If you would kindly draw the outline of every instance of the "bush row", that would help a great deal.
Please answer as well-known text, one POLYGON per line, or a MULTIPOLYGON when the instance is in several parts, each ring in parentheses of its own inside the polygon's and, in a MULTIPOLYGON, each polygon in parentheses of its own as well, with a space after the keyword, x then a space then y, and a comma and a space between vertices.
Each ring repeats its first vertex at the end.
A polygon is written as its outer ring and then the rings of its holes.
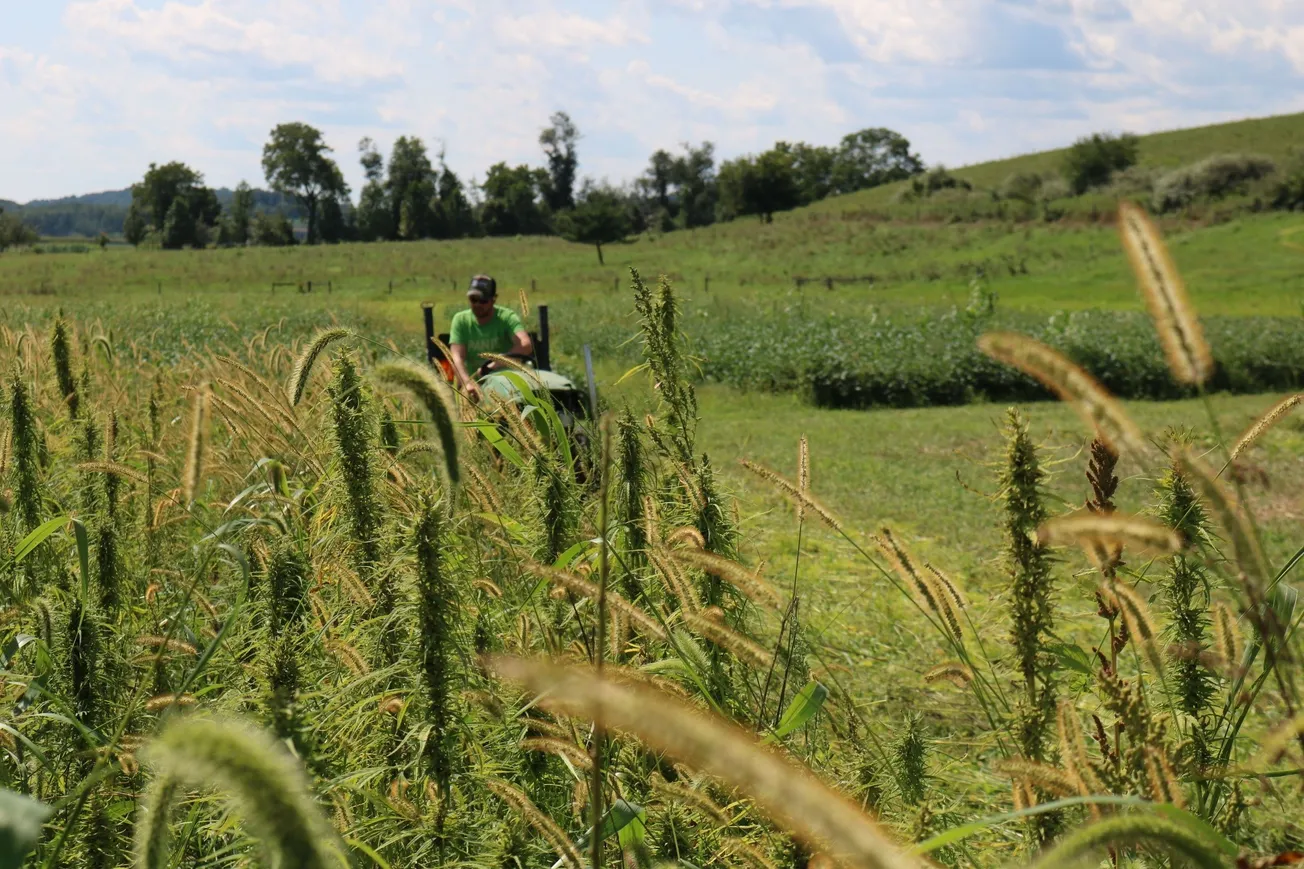
MULTIPOLYGON (((1082 312, 1045 318, 1005 314, 980 318, 956 312, 888 319, 832 315, 810 318, 779 310, 721 319, 692 336, 704 377, 744 389, 799 392, 816 405, 841 408, 904 407, 1050 398, 1046 390, 1031 379, 982 355, 976 348, 977 336, 991 329, 1016 329, 1056 347, 1098 378, 1109 390, 1123 398, 1176 399, 1192 393, 1173 381, 1149 319, 1140 312, 1082 312)), ((1304 385, 1304 318, 1205 318, 1205 330, 1218 365, 1210 388, 1240 393, 1293 389, 1304 385)))

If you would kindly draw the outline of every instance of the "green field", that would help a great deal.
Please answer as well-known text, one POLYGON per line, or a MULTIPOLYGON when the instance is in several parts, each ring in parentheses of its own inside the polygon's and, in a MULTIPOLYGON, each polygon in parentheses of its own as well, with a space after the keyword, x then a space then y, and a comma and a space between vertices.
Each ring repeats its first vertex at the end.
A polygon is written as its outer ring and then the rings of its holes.
MULTIPOLYGON (((592 249, 546 238, 173 252, 120 249, 0 255, 0 348, 7 409, 0 424, 2 639, 38 636, 35 664, 5 648, 5 698, 17 702, 36 678, 47 695, 19 704, 0 735, 0 783, 59 806, 38 855, 50 864, 103 851, 123 863, 145 780, 134 750, 183 704, 257 719, 297 752, 356 865, 550 865, 558 845, 542 823, 514 821, 486 781, 510 779, 573 839, 584 833, 586 719, 558 714, 538 725, 533 700, 486 678, 471 662, 482 650, 589 660, 602 623, 578 584, 545 596, 526 562, 561 563, 595 579, 601 517, 596 492, 519 431, 520 463, 476 437, 459 441, 464 485, 454 495, 437 433, 421 421, 440 412, 375 374, 393 356, 422 357, 420 301, 436 302, 441 323, 462 304, 469 274, 494 273, 506 304, 551 305, 559 367, 578 374, 581 345, 598 346, 597 387, 613 416, 627 407, 645 459, 656 536, 692 524, 799 604, 800 643, 779 655, 797 683, 816 677, 833 689, 828 706, 804 729, 773 737, 821 776, 875 811, 896 842, 916 841, 1011 809, 1009 761, 1026 717, 1022 705, 924 677, 961 653, 982 678, 1020 692, 1010 613, 1029 593, 1011 590, 1007 517, 1005 404, 862 411, 815 408, 797 396, 697 382, 696 436, 681 452, 664 391, 632 366, 643 356, 626 267, 670 278, 688 336, 763 312, 799 319, 843 312, 855 323, 964 309, 979 269, 1003 313, 1048 317, 1058 312, 1143 309, 1114 228, 1103 221, 912 220, 885 188, 758 221, 742 221, 611 245, 601 267, 592 249), (932 624, 926 602, 900 594, 873 541, 885 526, 919 559, 948 574, 969 598, 960 649, 932 624), (84 518, 93 545, 65 525, 24 565, 13 564, 31 473, 41 480, 44 509, 84 518), (810 439, 810 493, 844 524, 844 539, 738 463, 750 458, 795 482, 801 437, 810 439), (276 634, 279 568, 304 569, 311 600, 297 652, 276 634), (75 420, 60 397, 50 331, 58 311, 67 319, 84 412, 75 420), (282 393, 313 333, 336 324, 356 331, 325 350, 297 408, 282 393), (461 762, 451 790, 431 739, 436 694, 453 704, 461 762), (109 639, 103 662, 62 667, 85 637, 64 629, 89 610, 109 639), (194 481, 193 394, 202 382, 214 386, 212 438, 194 481), (38 437, 22 448, 10 401, 19 386, 31 390, 38 437), (439 655, 461 692, 441 695, 428 654, 432 636, 450 638, 439 655), (399 420, 388 449, 374 443, 381 409, 399 420), (908 773, 906 733, 923 739, 923 765, 908 773), (438 587, 463 601, 456 613, 431 611, 438 587), (101 561, 106 531, 122 533, 118 560, 101 561), (865 281, 797 286, 795 277, 872 277, 865 281), (350 473, 362 454, 372 458, 365 485, 350 473), (97 694, 85 680, 92 670, 116 687, 97 694)), ((1216 764, 1191 747, 1238 688, 1231 665, 1206 665, 1214 696, 1198 715, 1180 711, 1171 691, 1184 671, 1171 568, 1128 548, 1118 571, 1163 628, 1153 639, 1136 615, 1097 616, 1100 574, 1069 546, 1054 552, 1047 594, 1058 623, 1038 641, 1057 648, 1058 696, 1078 713, 1153 728, 1114 737, 1116 766, 1090 742, 1098 789, 1148 802, 1182 801, 1253 855, 1275 855, 1304 843, 1297 787, 1247 772, 1259 741, 1292 712, 1293 682, 1256 682, 1248 722, 1216 764), (1088 650, 1112 637, 1124 651, 1103 676, 1088 650), (1107 696, 1115 673, 1134 705, 1107 696)), ((613 657, 749 728, 780 711, 753 662, 778 636, 783 607, 754 606, 698 572, 691 576, 720 613, 695 620, 692 596, 630 541, 630 523, 611 547, 628 597, 709 651, 691 654, 651 629, 613 657), (716 617, 738 632, 720 642, 716 617)), ((728 785, 728 769, 699 780, 620 739, 607 762, 608 795, 651 806, 647 838, 659 856, 727 866, 805 866, 807 854, 728 785)), ((1302 317, 1304 216, 1244 213, 1225 220, 1186 217, 1163 225, 1195 306, 1203 315, 1302 317)), ((1304 424, 1287 415, 1223 476, 1256 518, 1267 565, 1290 570, 1304 508, 1304 424)), ((1156 441, 1186 440, 1210 462, 1283 394, 1217 395, 1201 400, 1125 403, 1126 412, 1156 441)), ((1049 516, 1075 512, 1091 494, 1086 475, 1090 432, 1066 404, 1033 401, 1022 408, 1046 478, 1039 487, 1049 516)), ((1145 137, 1142 162, 1169 167, 1218 151, 1254 148, 1282 158, 1304 115, 1145 137)), ((210 794, 179 803, 172 831, 183 865, 243 865, 253 851, 241 827, 210 794)), ((929 856, 949 866, 1025 863, 1054 824, 1005 819, 929 856)), ((1210 509, 1208 528, 1188 562, 1207 572, 1214 600, 1245 607, 1243 542, 1210 509)), ((1166 463, 1123 456, 1115 501, 1122 512, 1155 515, 1166 463)), ((1055 152, 962 170, 981 185, 1056 165, 1055 152)), ((1045 764, 1074 766, 1062 753, 1052 710, 1045 764)), ((632 510, 619 493, 633 478, 621 469, 612 503, 619 523, 632 510)), ((186 754, 152 756, 182 782, 186 754)), ((1037 799, 1079 793, 1041 779, 1037 799)), ((1084 808, 1055 816, 1072 828, 1090 820, 1084 808)), ((1203 598, 1195 622, 1216 652, 1203 598)), ((685 378, 694 380, 693 344, 683 343, 685 378)))

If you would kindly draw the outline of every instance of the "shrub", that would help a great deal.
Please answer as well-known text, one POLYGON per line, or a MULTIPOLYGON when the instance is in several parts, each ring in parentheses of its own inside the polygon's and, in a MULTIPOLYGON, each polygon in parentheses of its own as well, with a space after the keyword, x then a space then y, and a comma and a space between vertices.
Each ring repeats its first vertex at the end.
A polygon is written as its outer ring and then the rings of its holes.
POLYGON ((1296 152, 1290 165, 1283 173, 1283 177, 1274 187, 1272 205, 1275 209, 1289 210, 1297 210, 1304 209, 1304 153, 1296 152))
POLYGON ((1198 200, 1217 199, 1244 187, 1247 182, 1261 179, 1276 172, 1276 163, 1270 157, 1250 154, 1222 154, 1212 156, 1198 162, 1174 170, 1161 177, 1154 185, 1153 208, 1160 213, 1182 208, 1198 200))
POLYGON ((1133 165, 1122 171, 1115 174, 1111 180, 1108 192, 1118 197, 1123 197, 1141 194, 1150 195, 1153 191, 1156 183, 1164 173, 1158 168, 1149 166, 1133 165))
POLYGON ((1091 188, 1108 183, 1115 172, 1127 169, 1138 161, 1139 139, 1133 134, 1114 135, 1097 133, 1078 140, 1069 148, 1064 160, 1064 176, 1075 194, 1079 195, 1091 188))
POLYGON ((1002 198, 1018 200, 1031 204, 1037 200, 1045 179, 1036 173, 1016 172, 1007 177, 999 189, 999 194, 1002 198))
POLYGON ((251 226, 250 237, 253 244, 263 246, 290 246, 296 243, 293 227, 290 221, 285 215, 261 213, 254 216, 251 226))
POLYGON ((954 176, 943 166, 939 165, 925 173, 918 175, 913 178, 909 187, 903 189, 897 196, 899 201, 908 202, 928 198, 943 190, 960 190, 967 191, 972 190, 972 184, 967 180, 954 176))

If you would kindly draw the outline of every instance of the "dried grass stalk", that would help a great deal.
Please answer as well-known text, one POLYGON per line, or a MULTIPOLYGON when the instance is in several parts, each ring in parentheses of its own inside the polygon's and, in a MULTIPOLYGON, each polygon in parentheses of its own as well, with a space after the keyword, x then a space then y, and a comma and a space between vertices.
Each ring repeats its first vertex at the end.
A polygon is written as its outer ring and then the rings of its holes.
POLYGON ((1249 592, 1256 603, 1263 600, 1263 594, 1270 579, 1270 572, 1253 526, 1234 496, 1217 480, 1217 474, 1188 449, 1183 449, 1175 458, 1178 469, 1193 483, 1232 542, 1234 560, 1249 583, 1249 592))
POLYGON ((996 766, 997 770, 1009 776, 1016 782, 1023 782, 1033 785, 1058 797, 1072 796, 1079 793, 1078 783, 1073 776, 1055 767, 1049 765, 1020 758, 1010 758, 998 762, 996 766))
POLYGON ((191 423, 183 481, 183 500, 186 505, 193 503, 201 481, 204 457, 209 433, 209 406, 212 395, 206 383, 196 391, 192 410, 191 423))
POLYGON ((684 613, 684 623, 701 636, 733 654, 740 660, 762 670, 769 668, 774 661, 771 653, 746 636, 702 614, 684 613))
MULTIPOLYGON (((664 641, 668 639, 665 631, 657 621, 617 592, 609 588, 605 592, 606 604, 613 612, 617 612, 639 628, 641 633, 664 641)), ((525 567, 536 575, 552 583, 596 602, 600 596, 598 586, 572 573, 536 564, 529 564, 525 567)))
POLYGON ((1072 406, 1082 419, 1093 428, 1099 438, 1117 452, 1127 450, 1140 459, 1151 459, 1153 450, 1140 431, 1113 397, 1089 374, 1055 350, 1027 336, 1009 332, 994 332, 982 335, 978 341, 979 349, 992 358, 1017 368, 1040 382, 1072 406))
POLYGON ((741 461, 743 467, 772 484, 800 509, 808 509, 835 532, 842 533, 843 527, 840 521, 826 508, 812 496, 775 472, 749 460, 741 461))
POLYGON ((1157 229, 1142 209, 1133 203, 1124 200, 1119 207, 1119 227, 1123 242, 1174 376, 1180 382, 1196 385, 1204 383, 1212 373, 1213 361, 1201 327, 1191 306, 1182 280, 1157 229))
POLYGON ((1042 524, 1038 531, 1038 539, 1043 545, 1058 546, 1077 544, 1091 552, 1123 547, 1136 554, 1167 556, 1177 553, 1184 548, 1182 537, 1174 530, 1163 524, 1144 517, 1117 513, 1101 514, 1085 511, 1055 518, 1042 524))
POLYGON ((1143 656, 1159 677, 1164 673, 1163 658, 1158 644, 1159 632, 1147 603, 1129 584, 1111 579, 1101 586, 1101 593, 1107 602, 1119 610, 1129 634, 1139 646, 1143 656))
POLYGON ((542 661, 500 657, 489 661, 490 668, 500 677, 521 683, 549 710, 600 721, 606 727, 633 734, 655 750, 661 751, 719 778, 750 796, 776 821, 811 847, 834 855, 846 865, 868 869, 920 869, 920 863, 908 857, 868 816, 793 760, 759 746, 754 737, 677 699, 639 687, 613 684, 598 677, 591 669, 559 666, 542 661))
POLYGON ((755 603, 766 606, 778 607, 782 602, 782 597, 776 589, 758 575, 732 560, 702 550, 687 549, 685 550, 667 551, 667 555, 682 564, 699 569, 731 584, 755 603))
POLYGON ((522 792, 506 782, 496 779, 489 779, 484 783, 487 788, 506 802, 546 839, 566 864, 573 869, 582 869, 583 864, 579 849, 567 835, 522 792))

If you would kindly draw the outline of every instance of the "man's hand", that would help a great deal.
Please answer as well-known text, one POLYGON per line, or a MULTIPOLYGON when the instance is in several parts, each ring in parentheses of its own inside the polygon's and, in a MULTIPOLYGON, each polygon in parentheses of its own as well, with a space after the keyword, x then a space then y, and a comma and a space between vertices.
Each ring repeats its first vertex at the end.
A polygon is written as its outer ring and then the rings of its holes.
POLYGON ((468 378, 465 384, 465 396, 473 403, 478 404, 482 398, 482 392, 478 385, 475 381, 468 378))

